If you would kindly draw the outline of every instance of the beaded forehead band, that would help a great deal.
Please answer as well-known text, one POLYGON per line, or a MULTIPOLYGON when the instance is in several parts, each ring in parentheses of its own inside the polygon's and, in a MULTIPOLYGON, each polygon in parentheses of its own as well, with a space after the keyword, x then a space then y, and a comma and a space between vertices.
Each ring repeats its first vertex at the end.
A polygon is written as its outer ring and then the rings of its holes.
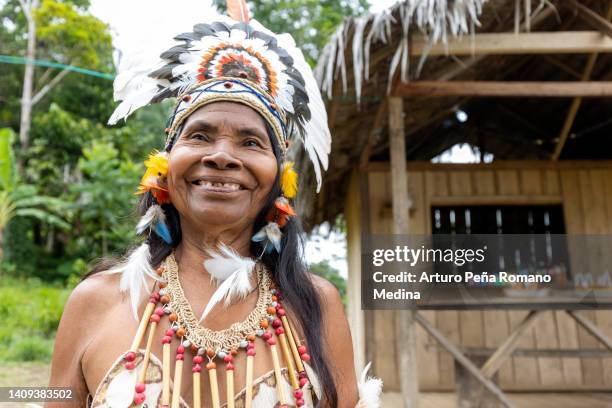
POLYGON ((307 64, 302 53, 288 34, 276 35, 254 20, 238 22, 228 17, 216 15, 210 23, 195 24, 192 31, 174 37, 179 44, 161 53, 159 61, 153 66, 132 64, 131 68, 120 73, 115 80, 115 99, 122 101, 109 120, 109 124, 116 123, 141 107, 172 97, 177 97, 178 101, 167 125, 167 150, 171 149, 182 124, 186 118, 198 108, 215 101, 230 101, 244 104, 256 110, 271 127, 283 153, 283 160, 286 152, 286 141, 296 139, 301 141, 313 164, 319 192, 322 178, 321 169, 327 170, 331 143, 324 104, 311 68, 307 64))
POLYGON ((178 99, 172 114, 168 119, 166 131, 167 135, 166 146, 167 152, 171 149, 180 133, 182 125, 191 114, 198 109, 208 104, 223 101, 241 103, 250 107, 259 113, 270 126, 279 145, 284 158, 286 151, 286 119, 282 111, 279 111, 272 99, 256 85, 245 79, 239 79, 228 77, 208 79, 191 87, 178 99))

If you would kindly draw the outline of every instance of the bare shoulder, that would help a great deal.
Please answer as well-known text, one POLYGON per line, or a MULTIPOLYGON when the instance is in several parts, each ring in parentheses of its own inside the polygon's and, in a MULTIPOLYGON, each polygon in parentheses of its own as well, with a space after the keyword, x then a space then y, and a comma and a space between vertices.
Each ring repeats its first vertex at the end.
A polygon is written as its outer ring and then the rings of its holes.
POLYGON ((354 358, 351 333, 340 294, 337 288, 330 282, 324 278, 311 273, 311 279, 317 290, 323 306, 323 332, 326 345, 334 356, 333 361, 329 363, 333 374, 338 395, 339 408, 355 407, 358 398, 357 385, 354 366, 354 358))
POLYGON ((84 350, 86 343, 85 339, 91 339, 90 334, 98 327, 96 323, 112 305, 113 299, 117 298, 112 294, 118 292, 119 276, 104 274, 95 274, 82 281, 74 288, 66 302, 58 330, 58 335, 56 341, 72 343, 72 347, 76 350, 84 350), (76 338, 83 339, 77 344, 75 344, 76 338), (72 333, 80 333, 80 336, 72 336, 72 333))
MULTIPOLYGON (((88 344, 94 336, 97 327, 104 310, 110 306, 115 296, 110 295, 118 290, 118 281, 119 277, 110 275, 98 274, 89 277, 77 285, 71 293, 65 305, 61 320, 56 334, 49 386, 68 386, 74 388, 77 401, 82 402, 86 400, 88 391, 81 367, 81 361, 88 344)), ((48 408, 60 406, 60 404, 48 403, 44 406, 48 408)))
POLYGON ((338 302, 342 304, 340 294, 338 290, 331 282, 324 278, 314 273, 310 273, 311 280, 313 283, 319 295, 326 300, 334 302, 338 302))
POLYGON ((86 314, 96 313, 104 309, 113 302, 114 296, 111 294, 118 293, 120 276, 117 274, 109 274, 99 273, 90 276, 78 284, 71 293, 65 308, 65 312, 87 313, 86 314))
POLYGON ((319 296, 323 307, 322 309, 325 320, 340 321, 346 321, 344 310, 344 307, 341 296, 337 288, 331 282, 324 278, 313 273, 310 273, 311 279, 319 296))

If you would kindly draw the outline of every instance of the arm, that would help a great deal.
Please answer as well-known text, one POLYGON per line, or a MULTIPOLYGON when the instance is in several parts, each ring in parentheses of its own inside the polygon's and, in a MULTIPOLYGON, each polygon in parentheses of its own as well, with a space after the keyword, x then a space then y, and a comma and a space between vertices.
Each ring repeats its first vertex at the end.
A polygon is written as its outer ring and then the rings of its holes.
POLYGON ((359 400, 355 371, 352 341, 349 325, 345 315, 344 308, 339 292, 331 283, 320 277, 313 275, 313 282, 318 289, 322 303, 323 326, 324 342, 330 354, 329 363, 336 386, 338 398, 338 408, 354 408, 359 400))
POLYGON ((81 367, 81 360, 87 346, 91 340, 94 333, 97 303, 96 299, 100 299, 100 277, 93 276, 80 283, 72 292, 65 306, 56 336, 55 341, 49 387, 70 387, 73 391, 73 398, 70 403, 65 402, 47 402, 44 408, 55 408, 71 406, 85 407, 87 402, 88 388, 81 367))

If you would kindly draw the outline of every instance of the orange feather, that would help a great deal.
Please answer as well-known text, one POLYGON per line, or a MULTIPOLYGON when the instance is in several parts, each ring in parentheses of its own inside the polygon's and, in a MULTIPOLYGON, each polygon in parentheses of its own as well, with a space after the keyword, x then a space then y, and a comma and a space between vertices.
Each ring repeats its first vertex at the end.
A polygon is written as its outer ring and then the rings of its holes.
POLYGON ((228 16, 237 21, 248 23, 250 19, 249 15, 249 11, 245 0, 227 0, 226 5, 228 16))

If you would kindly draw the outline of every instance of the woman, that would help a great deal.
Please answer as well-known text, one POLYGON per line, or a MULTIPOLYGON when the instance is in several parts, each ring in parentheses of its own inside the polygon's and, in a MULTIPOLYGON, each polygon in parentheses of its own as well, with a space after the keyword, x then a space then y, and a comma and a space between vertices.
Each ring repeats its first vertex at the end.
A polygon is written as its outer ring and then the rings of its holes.
POLYGON ((276 36, 253 20, 239 23, 228 19, 194 26, 194 31, 175 38, 184 43, 164 52, 158 65, 123 72, 115 82, 116 97, 123 100, 110 120, 112 124, 142 106, 175 95, 178 102, 168 121, 166 151, 150 155, 140 189, 142 218, 136 230, 147 238, 122 264, 101 266, 76 287, 67 304, 57 334, 50 385, 74 387, 76 406, 113 407, 141 406, 154 407, 220 406, 237 407, 310 406, 335 407, 376 406, 381 384, 373 380, 356 385, 350 334, 338 291, 325 280, 307 272, 304 262, 300 221, 290 205, 297 191, 296 175, 286 157, 290 139, 300 137, 313 162, 320 186, 319 164, 326 168, 330 137, 322 101, 311 71, 289 36, 276 36))

